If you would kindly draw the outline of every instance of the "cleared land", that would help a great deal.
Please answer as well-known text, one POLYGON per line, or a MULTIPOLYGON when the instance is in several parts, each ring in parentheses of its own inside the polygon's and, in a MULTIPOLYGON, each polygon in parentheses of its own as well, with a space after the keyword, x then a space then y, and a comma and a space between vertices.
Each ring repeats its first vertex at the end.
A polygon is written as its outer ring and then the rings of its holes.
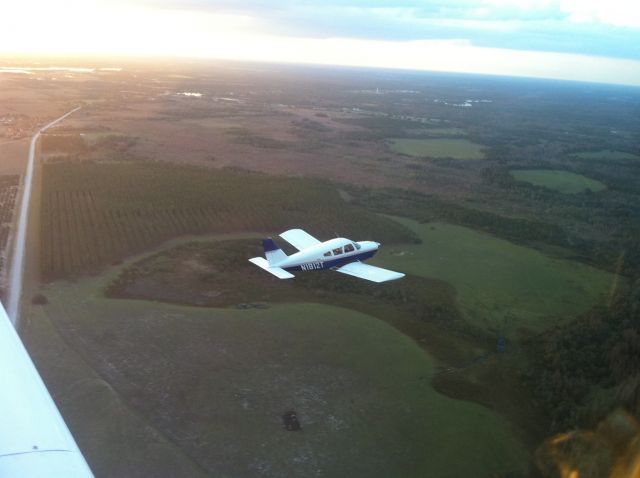
POLYGON ((550 258, 535 250, 517 245, 464 227, 438 223, 421 224, 411 220, 397 218, 398 222, 413 230, 422 240, 422 244, 397 247, 383 247, 372 262, 382 266, 421 276, 441 279, 453 285, 457 291, 460 305, 470 320, 481 326, 511 333, 523 327, 536 331, 540 331, 570 316, 583 312, 604 299, 615 281, 614 275, 577 262, 550 258))
POLYGON ((21 139, 19 140, 14 140, 4 143, 0 139, 0 157, 3 159, 0 162, 0 175, 16 175, 23 174, 29 149, 29 139, 21 139))
POLYGON ((635 160, 640 159, 640 156, 633 154, 625 152, 612 150, 602 150, 598 151, 592 151, 580 152, 571 154, 571 156, 581 159, 598 159, 621 160, 635 160))
POLYGON ((589 178, 585 176, 567 171, 557 170, 513 170, 509 173, 516 180, 558 191, 565 194, 576 194, 588 190, 593 192, 597 192, 606 189, 606 185, 599 181, 589 178))
POLYGON ((225 235, 175 241, 158 251, 131 262, 107 287, 106 294, 112 298, 141 299, 179 304, 215 307, 260 308, 276 303, 288 303, 292 301, 312 302, 348 308, 383 320, 412 339, 430 355, 438 358, 440 373, 432 382, 438 391, 450 397, 484 405, 508 418, 517 436, 531 446, 531 438, 544 436, 540 429, 541 417, 525 404, 530 402, 530 391, 521 383, 520 372, 524 366, 522 356, 494 354, 496 334, 464 321, 456 305, 455 288, 440 280, 409 275, 402 280, 380 285, 328 271, 297 273, 295 280, 283 281, 271 277, 248 262, 246 258, 261 254, 258 236, 251 239, 225 235))
POLYGON ((445 138, 431 139, 418 139, 392 138, 387 140, 390 148, 394 152, 415 157, 449 158, 456 159, 484 159, 483 146, 465 139, 449 139, 445 138))
POLYGON ((56 162, 43 164, 41 259, 43 276, 48 279, 97 271, 102 267, 180 235, 219 232, 280 232, 293 227, 303 227, 319 237, 332 237, 338 230, 343 235, 375 239, 389 243, 417 240, 410 231, 398 224, 344 201, 334 186, 324 181, 268 176, 252 173, 143 162, 120 162, 98 163, 86 162, 56 162))
MULTIPOLYGON (((49 338, 38 344, 40 363, 56 382, 69 386, 55 391, 65 398, 62 409, 87 442, 80 445, 107 469, 114 469, 103 449, 105 440, 91 441, 96 434, 107 438, 107 446, 119 449, 119 430, 111 425, 112 415, 121 421, 124 407, 170 441, 156 444, 158 451, 172 442, 185 454, 167 448, 164 459, 169 477, 173 459, 184 469, 185 455, 196 466, 215 476, 432 476, 437 477, 469 475, 487 477, 524 470, 527 455, 512 434, 508 422, 493 411, 473 403, 450 399, 434 391, 429 382, 434 373, 434 360, 412 340, 375 317, 337 307, 314 304, 283 304, 259 311, 184 307, 141 301, 105 299, 100 296, 100 288, 113 276, 113 271, 78 283, 55 282, 42 289, 50 304, 34 309, 34 317, 50 319, 67 343, 72 343, 112 389, 99 411, 79 403, 96 394, 96 381, 74 379, 75 370, 60 370, 49 357, 60 354, 60 348, 47 346, 49 338), (282 415, 289 410, 296 410, 304 431, 295 433, 283 430, 282 415), (95 429, 82 430, 89 423, 95 429)), ((120 470, 126 472, 138 452, 124 455, 120 470)), ((140 463, 141 469, 158 470, 154 463, 140 463)), ((132 443, 132 447, 149 446, 147 437, 143 443, 132 443)))

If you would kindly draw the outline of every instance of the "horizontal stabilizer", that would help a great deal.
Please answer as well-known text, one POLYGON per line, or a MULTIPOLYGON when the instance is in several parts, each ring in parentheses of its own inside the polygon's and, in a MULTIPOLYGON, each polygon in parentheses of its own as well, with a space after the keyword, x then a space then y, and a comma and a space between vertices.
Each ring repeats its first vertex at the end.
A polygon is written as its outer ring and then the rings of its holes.
POLYGON ((281 268, 277 267, 270 267, 268 262, 265 258, 259 257, 250 258, 249 261, 261 268, 272 274, 280 279, 286 279, 293 278, 294 275, 281 268))
POLYGON ((364 279, 379 283, 382 282, 399 279, 405 276, 405 274, 384 269, 359 262, 352 262, 334 270, 342 273, 364 279))

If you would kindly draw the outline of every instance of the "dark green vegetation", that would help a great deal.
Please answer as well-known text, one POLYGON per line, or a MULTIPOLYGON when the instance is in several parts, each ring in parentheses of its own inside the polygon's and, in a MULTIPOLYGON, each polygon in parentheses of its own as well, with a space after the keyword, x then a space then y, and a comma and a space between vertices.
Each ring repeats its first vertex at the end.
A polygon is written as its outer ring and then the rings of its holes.
POLYGON ((286 142, 267 137, 257 135, 247 128, 235 127, 227 129, 227 133, 231 136, 236 143, 240 144, 253 146, 258 148, 277 149, 284 149, 289 146, 286 142))
POLYGON ((591 159, 610 160, 640 160, 640 156, 627 152, 607 150, 602 150, 600 151, 593 151, 572 153, 571 156, 581 159, 586 159, 593 160, 591 159))
POLYGON ((514 242, 532 245, 543 243, 561 246, 569 246, 569 241, 565 231, 559 226, 533 219, 506 216, 495 212, 479 210, 473 207, 448 202, 431 195, 424 195, 408 191, 389 189, 368 190, 359 188, 349 190, 357 204, 366 205, 372 208, 391 215, 408 217, 422 223, 433 222, 446 222, 461 225, 473 229, 489 233, 514 242))
POLYGON ((509 172, 516 181, 522 181, 536 186, 540 186, 567 194, 574 194, 586 191, 597 192, 604 190, 607 186, 599 181, 588 178, 582 175, 560 170, 513 170, 509 172))
POLYGON ((102 267, 180 235, 216 232, 244 232, 249 231, 280 232, 290 228, 304 226, 319 237, 333 237, 337 230, 343 235, 380 240, 389 243, 417 241, 411 232, 391 220, 379 218, 372 213, 343 201, 334 186, 324 181, 276 177, 230 170, 214 170, 145 162, 102 163, 90 162, 56 162, 43 165, 42 250, 42 274, 48 279, 97 271, 102 267))
POLYGON ((390 144, 390 149, 397 153, 417 157, 443 158, 460 159, 482 159, 485 157, 482 151, 482 145, 476 144, 464 139, 418 139, 394 138, 388 140, 390 144))
POLYGON ((541 340, 532 345, 533 368, 530 374, 536 396, 551 418, 553 431, 562 431, 578 426, 592 428, 603 417, 621 405, 636 416, 640 416, 640 281, 636 280, 633 286, 627 291, 617 294, 609 307, 598 307, 569 323, 554 329, 541 340))
MULTIPOLYGON (((547 215, 533 211, 529 217, 512 216, 489 210, 472 202, 461 204, 443 200, 435 196, 393 189, 368 190, 361 188, 349 188, 354 202, 391 215, 408 217, 421 222, 447 222, 489 233, 516 243, 529 246, 562 258, 569 258, 613 272, 621 272, 627 277, 640 270, 640 246, 637 241, 640 236, 640 220, 635 218, 633 211, 638 207, 633 203, 617 203, 625 198, 632 200, 636 191, 623 194, 613 192, 615 208, 605 207, 606 201, 586 194, 582 197, 549 191, 517 182, 509 176, 514 185, 512 189, 536 198, 546 209, 547 215), (556 221, 553 216, 555 210, 563 210, 566 215, 567 209, 574 212, 575 217, 568 217, 566 221, 556 221), (602 230, 597 234, 589 230, 595 223, 601 228, 608 224, 611 228, 607 236, 602 230), (590 217, 587 211, 586 206, 593 206, 590 217), (560 203, 558 195, 565 199, 560 203), (516 184, 523 184, 522 189, 516 184)), ((607 191, 599 194, 611 194, 607 191)))

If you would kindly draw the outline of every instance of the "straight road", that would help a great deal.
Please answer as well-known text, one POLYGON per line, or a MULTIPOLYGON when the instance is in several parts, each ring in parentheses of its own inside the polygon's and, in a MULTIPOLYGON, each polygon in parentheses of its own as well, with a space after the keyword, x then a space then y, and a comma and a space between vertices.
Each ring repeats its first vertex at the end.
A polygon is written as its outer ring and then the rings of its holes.
POLYGON ((19 309, 23 283, 24 261, 27 228, 35 158, 35 153, 37 142, 42 132, 62 121, 68 116, 80 109, 82 107, 77 107, 38 130, 31 140, 28 160, 26 172, 23 183, 23 192, 20 203, 20 208, 16 232, 13 243, 13 251, 11 263, 11 269, 9 277, 9 286, 7 298, 7 313, 14 326, 17 326, 19 317, 19 309))

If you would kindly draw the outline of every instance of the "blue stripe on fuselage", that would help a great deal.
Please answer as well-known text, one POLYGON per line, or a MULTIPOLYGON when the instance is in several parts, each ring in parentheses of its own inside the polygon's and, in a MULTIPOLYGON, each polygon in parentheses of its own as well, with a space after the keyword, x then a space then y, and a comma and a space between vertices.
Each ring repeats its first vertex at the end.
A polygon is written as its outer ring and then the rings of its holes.
POLYGON ((337 268, 349 263, 357 261, 362 261, 370 258, 374 256, 377 250, 369 251, 357 254, 338 258, 326 261, 312 261, 293 267, 285 267, 284 269, 288 271, 295 271, 316 270, 337 268))

